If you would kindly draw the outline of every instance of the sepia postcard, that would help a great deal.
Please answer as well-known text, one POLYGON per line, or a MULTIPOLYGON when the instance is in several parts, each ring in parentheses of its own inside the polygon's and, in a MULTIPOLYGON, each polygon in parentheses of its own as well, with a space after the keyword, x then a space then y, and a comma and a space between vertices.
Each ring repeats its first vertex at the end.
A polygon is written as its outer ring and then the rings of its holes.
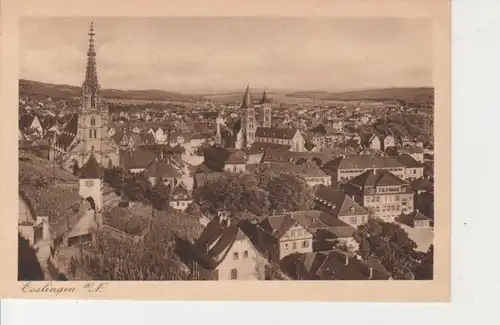
POLYGON ((6 1, 2 9, 2 193, 4 210, 0 238, 3 267, 0 276, 1 297, 52 299, 243 300, 352 301, 448 301, 450 296, 450 1, 230 1, 161 1, 131 2, 127 7, 116 1, 75 3, 47 1, 6 1))

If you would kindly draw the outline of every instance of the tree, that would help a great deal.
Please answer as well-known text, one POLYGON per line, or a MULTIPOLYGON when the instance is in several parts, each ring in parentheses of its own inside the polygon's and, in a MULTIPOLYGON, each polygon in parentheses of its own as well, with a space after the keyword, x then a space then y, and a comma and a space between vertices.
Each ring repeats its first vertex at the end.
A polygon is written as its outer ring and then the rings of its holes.
POLYGON ((417 245, 399 225, 392 223, 388 223, 376 218, 369 218, 368 222, 357 229, 353 236, 355 240, 359 243, 358 254, 365 260, 372 257, 378 258, 384 266, 392 275, 393 279, 415 279, 414 271, 418 264, 418 260, 415 259, 415 249, 417 245))
POLYGON ((196 216, 201 216, 202 214, 202 212, 199 205, 195 202, 191 202, 186 209, 185 212, 191 215, 196 216))
POLYGON ((420 280, 432 280, 433 278, 434 255, 434 247, 432 244, 424 255, 421 260, 419 265, 416 267, 415 274, 415 279, 420 280))
POLYGON ((262 215, 267 213, 269 208, 268 193, 257 186, 258 182, 252 174, 226 174, 217 179, 209 181, 197 190, 195 196, 198 202, 201 204, 202 208, 214 211, 230 211, 235 212, 247 210, 258 215, 262 215))
POLYGON ((280 173, 270 179, 267 184, 267 192, 269 193, 270 209, 282 212, 285 211, 292 211, 309 210, 313 203, 313 192, 305 180, 301 177, 292 174, 284 173, 280 173))
POLYGON ((28 241, 18 232, 18 281, 44 281, 44 274, 42 270, 41 266, 37 258, 35 250, 31 247, 28 241))

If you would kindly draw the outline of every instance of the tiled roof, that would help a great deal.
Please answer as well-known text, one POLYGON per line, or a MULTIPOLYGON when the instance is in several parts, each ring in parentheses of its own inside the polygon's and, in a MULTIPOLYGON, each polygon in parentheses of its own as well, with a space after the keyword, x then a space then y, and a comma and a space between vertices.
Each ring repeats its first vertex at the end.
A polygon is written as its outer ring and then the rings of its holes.
POLYGON ((280 144, 270 143, 258 142, 254 142, 248 151, 252 153, 256 153, 265 151, 267 149, 271 149, 283 151, 288 151, 291 149, 291 145, 280 144))
POLYGON ((104 174, 103 170, 99 164, 96 160, 93 154, 91 154, 89 158, 85 164, 80 171, 79 179, 98 179, 102 178, 104 174))
POLYGON ((394 158, 406 167, 413 168, 423 167, 423 165, 411 156, 407 154, 401 154, 403 155, 394 156, 394 158))
POLYGON ((266 127, 259 127, 256 129, 255 136, 258 137, 270 138, 285 139, 292 139, 295 135, 297 131, 297 129, 293 128, 286 128, 266 127))
POLYGON ((363 173, 352 179, 348 182, 349 184, 356 185, 360 187, 365 187, 394 186, 407 185, 407 182, 399 178, 390 172, 385 170, 368 170, 363 173))
POLYGON ((335 169, 351 169, 382 168, 393 168, 404 167, 404 165, 402 164, 393 157, 383 157, 367 155, 351 155, 353 156, 341 157, 337 158, 327 163, 327 167, 328 166, 335 169))
POLYGON ((21 116, 19 120, 19 127, 20 129, 29 128, 33 122, 33 121, 36 116, 34 115, 29 114, 21 115, 21 116))
POLYGON ((398 149, 399 152, 404 153, 409 153, 407 154, 416 153, 424 153, 424 148, 422 147, 412 147, 406 146, 408 147, 403 147, 398 149))
POLYGON ((265 230, 273 236, 277 238, 281 238, 286 232, 294 226, 298 222, 292 218, 290 214, 284 215, 268 216, 258 224, 265 230))
POLYGON ((195 243, 195 247, 197 248, 198 257, 203 266, 209 269, 213 269, 224 260, 227 255, 223 255, 219 260, 219 255, 225 252, 227 254, 232 246, 238 240, 246 239, 246 236, 238 226, 239 225, 229 224, 229 225, 224 222, 220 222, 218 218, 215 218, 209 222, 198 239, 195 243))
POLYGON ((56 145, 61 147, 64 149, 68 148, 76 137, 78 129, 78 116, 77 114, 73 114, 72 116, 66 124, 62 132, 56 141, 56 145))
POLYGON ((144 172, 144 175, 148 177, 165 178, 177 178, 181 176, 181 172, 173 166, 172 162, 166 159, 161 160, 155 160, 148 166, 144 172))
POLYGON ((137 149, 138 150, 124 151, 120 151, 120 162, 123 167, 127 169, 131 169, 146 168, 151 165, 151 164, 155 158, 155 153, 149 150, 137 149))
POLYGON ((204 153, 205 157, 218 161, 222 163, 233 164, 242 164, 246 163, 247 159, 245 152, 243 150, 235 149, 231 149, 215 147, 205 149, 204 153))
POLYGON ((303 164, 298 164, 286 162, 281 162, 277 163, 268 163, 268 170, 272 172, 279 173, 288 173, 293 174, 304 177, 327 177, 328 175, 322 170, 313 162, 307 162, 303 164))
POLYGON ((365 210, 350 197, 344 193, 331 187, 328 187, 320 184, 314 187, 314 193, 316 200, 321 201, 325 201, 331 204, 333 216, 338 217, 345 216, 358 215, 363 215, 369 213, 365 210))

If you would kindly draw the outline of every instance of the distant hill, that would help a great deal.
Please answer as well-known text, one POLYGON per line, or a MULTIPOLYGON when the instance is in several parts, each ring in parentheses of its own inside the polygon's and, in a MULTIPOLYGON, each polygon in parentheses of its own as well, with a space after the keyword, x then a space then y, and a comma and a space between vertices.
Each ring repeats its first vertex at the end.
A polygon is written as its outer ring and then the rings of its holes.
POLYGON ((301 98, 308 98, 320 100, 340 100, 351 101, 374 100, 378 101, 391 100, 398 100, 410 103, 432 103, 434 100, 434 88, 430 87, 422 87, 418 88, 389 88, 373 89, 338 92, 312 91, 295 92, 287 94, 287 96, 301 98))
MULTIPOLYGON (((102 93, 105 98, 111 99, 153 101, 167 101, 188 102, 202 99, 202 97, 198 95, 190 95, 160 90, 128 90, 106 89, 102 89, 102 93)), ((56 100, 66 100, 81 96, 81 87, 46 83, 22 79, 19 79, 19 91, 20 95, 24 95, 39 96, 43 97, 48 96, 56 100)))

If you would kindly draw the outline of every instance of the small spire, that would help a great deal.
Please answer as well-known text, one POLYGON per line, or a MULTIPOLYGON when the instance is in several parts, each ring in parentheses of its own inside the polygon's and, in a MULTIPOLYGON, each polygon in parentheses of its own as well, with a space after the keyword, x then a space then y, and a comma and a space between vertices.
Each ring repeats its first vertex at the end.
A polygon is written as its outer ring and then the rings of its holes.
POLYGON ((260 105, 269 103, 270 102, 267 96, 267 93, 265 89, 262 96, 262 97, 259 103, 260 105))

